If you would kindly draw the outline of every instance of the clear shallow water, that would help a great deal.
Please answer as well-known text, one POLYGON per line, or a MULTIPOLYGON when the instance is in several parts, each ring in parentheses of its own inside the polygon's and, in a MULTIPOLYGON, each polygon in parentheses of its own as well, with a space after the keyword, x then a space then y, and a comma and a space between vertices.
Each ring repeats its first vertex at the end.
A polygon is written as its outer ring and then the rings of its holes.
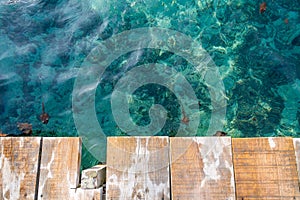
MULTIPOLYGON (((226 118, 222 121, 224 130, 234 137, 273 136, 300 136, 300 1, 267 1, 267 10, 260 15, 259 10, 260 1, 227 1, 223 0, 191 1, 176 0, 170 1, 131 1, 97 0, 89 1, 63 0, 59 1, 11 0, 1 0, 0 5, 0 129, 5 133, 18 133, 16 122, 27 122, 33 124, 34 135, 76 136, 78 132, 73 119, 72 98, 73 86, 82 64, 93 48, 97 47, 101 42, 123 31, 144 27, 161 27, 179 31, 199 42, 212 58, 218 70, 225 89, 224 96, 227 102, 226 111, 226 118), (41 123, 38 116, 42 113, 42 101, 51 118, 47 125, 41 123)), ((194 67, 182 57, 167 51, 148 48, 143 48, 125 54, 113 61, 106 70, 96 90, 95 107, 98 121, 106 135, 128 135, 115 122, 111 107, 111 95, 117 83, 125 73, 142 64, 158 63, 170 66, 182 74, 191 85, 199 101, 199 110, 200 122, 196 135, 205 135, 208 129, 213 109, 209 87, 195 71, 194 67)), ((147 84, 136 90, 128 104, 132 120, 139 126, 150 124, 149 109, 154 104, 161 104, 168 111, 165 126, 156 135, 175 135, 182 118, 182 111, 179 100, 168 88, 154 84, 147 84)), ((87 165, 91 156, 85 151, 84 158, 87 165)))

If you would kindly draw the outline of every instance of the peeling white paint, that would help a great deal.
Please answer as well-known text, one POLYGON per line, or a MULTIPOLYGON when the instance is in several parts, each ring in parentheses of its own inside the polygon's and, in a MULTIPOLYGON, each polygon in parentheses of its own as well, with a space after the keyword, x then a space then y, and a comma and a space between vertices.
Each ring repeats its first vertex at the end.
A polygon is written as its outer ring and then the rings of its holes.
MULTIPOLYGON (((47 164, 46 168, 48 171, 47 179, 48 178, 53 178, 53 176, 51 170, 51 166, 55 158, 55 154, 56 153, 52 152, 51 159, 47 164)), ((45 167, 42 165, 41 168, 42 169, 45 167)))
POLYGON ((103 199, 101 194, 103 194, 103 187, 96 189, 81 189, 83 188, 70 189, 70 192, 72 192, 72 196, 67 200, 87 200, 98 199, 98 196, 101 195, 100 198, 100 200, 102 200, 103 199))
POLYGON ((234 200, 236 198, 232 197, 227 197, 226 200, 234 200))
POLYGON ((215 160, 217 161, 214 163, 210 163, 210 160, 206 158, 204 158, 203 161, 204 167, 203 165, 203 170, 205 174, 205 178, 201 181, 201 187, 204 187, 206 180, 216 180, 216 181, 220 179, 220 175, 218 174, 217 169, 220 163, 219 164, 219 160, 215 160))
POLYGON ((299 153, 300 138, 293 138, 293 142, 295 150, 296 160, 298 172, 300 172, 300 160, 299 155, 300 151, 299 153))
POLYGON ((24 137, 19 137, 18 140, 20 143, 20 148, 23 148, 24 146, 24 137))
MULTIPOLYGON (((231 175, 230 184, 231 188, 235 189, 235 185, 234 174, 232 162, 231 165, 226 159, 225 161, 225 167, 230 171, 231 175)), ((230 156, 231 157, 232 157, 231 153, 230 156)))
POLYGON ((53 178, 52 171, 51 173, 51 168, 52 162, 53 162, 55 157, 55 153, 53 151, 51 155, 51 160, 48 162, 46 166, 42 164, 41 164, 40 168, 43 174, 43 177, 45 173, 45 177, 46 177, 48 178, 43 178, 43 182, 41 184, 41 178, 40 180, 39 191, 41 191, 42 192, 44 188, 45 184, 47 180, 47 179, 52 178, 53 178))
MULTIPOLYGON (((2 167, 4 156, 3 151, 4 153, 4 145, 1 145, 1 149, 0 162, 0 169, 2 169, 2 167)), ((3 140, 2 141, 0 137, 0 140, 1 144, 3 140)))
POLYGON ((14 163, 10 163, 7 159, 8 158, 4 158, 4 161, 2 171, 6 172, 4 173, 2 173, 2 177, 3 193, 4 194, 8 192, 9 194, 9 199, 5 198, 5 196, 3 196, 4 198, 4 200, 15 199, 20 199, 20 187, 21 183, 24 179, 25 175, 25 173, 15 173, 11 171, 11 165, 14 163))
POLYGON ((118 178, 116 174, 112 174, 111 176, 107 178, 107 182, 114 183, 118 183, 118 178))
MULTIPOLYGON (((228 148, 229 157, 232 157, 230 149, 231 147, 231 139, 224 137, 220 138, 214 137, 208 137, 204 138, 196 137, 192 140, 198 144, 199 152, 201 156, 203 163, 203 168, 204 176, 199 186, 199 187, 205 189, 207 181, 220 181, 223 175, 219 173, 220 167, 224 167, 229 170, 230 174, 230 187, 233 191, 233 195, 235 192, 235 185, 234 178, 233 163, 228 160, 224 160, 223 154, 224 156, 224 148, 228 148)), ((197 187, 195 187, 195 192, 193 193, 199 195, 197 187)), ((230 196, 225 199, 232 200, 235 198, 232 196, 230 196)))
MULTIPOLYGON (((34 199, 34 193, 28 184, 25 180, 25 175, 32 174, 32 175, 36 174, 37 167, 36 165, 36 157, 31 155, 31 153, 28 154, 28 158, 21 156, 21 148, 23 148, 27 145, 26 143, 28 139, 23 137, 17 138, 0 138, 1 149, 0 156, 0 172, 2 175, 2 179, 0 180, 2 185, 1 192, 3 194, 0 198, 4 200, 9 199, 24 199, 19 195, 26 193, 26 199, 34 199), (12 149, 5 149, 6 146, 5 143, 10 143, 13 141, 14 143, 10 144, 12 149), (18 149, 13 148, 15 145, 18 149)), ((39 141, 39 139, 33 140, 29 142, 39 141)), ((35 185, 35 181, 29 184, 35 185)), ((34 148, 34 146, 31 147, 34 148)))
POLYGON ((34 199, 35 195, 36 194, 32 193, 29 195, 28 194, 26 198, 29 199, 34 199))
POLYGON ((78 181, 77 183, 78 177, 77 171, 71 170, 69 169, 67 173, 67 179, 69 184, 67 184, 71 187, 75 187, 73 188, 77 187, 78 181))
POLYGON ((276 143, 274 142, 273 138, 269 137, 268 140, 270 148, 273 149, 276 147, 276 143))
POLYGON ((204 187, 207 180, 212 180, 219 181, 221 177, 217 170, 220 164, 220 156, 223 152, 223 145, 220 144, 220 140, 214 137, 215 138, 208 138, 210 137, 204 138, 196 137, 192 139, 199 144, 199 151, 201 155, 201 157, 203 161, 203 169, 205 176, 201 182, 201 183, 200 187, 204 187), (212 156, 215 159, 211 159, 212 156))
POLYGON ((153 172, 153 163, 148 163, 153 160, 151 160, 151 152, 147 148, 149 144, 149 137, 145 138, 136 138, 136 146, 135 153, 131 153, 131 160, 130 165, 127 170, 125 168, 119 177, 115 174, 113 174, 107 179, 108 187, 108 191, 110 187, 118 187, 120 192, 120 199, 131 199, 135 200, 139 199, 152 200, 161 199, 163 194, 164 197, 169 196, 169 177, 164 183, 164 180, 160 181, 160 179, 158 184, 151 180, 150 173, 153 172), (143 144, 142 141, 147 141, 143 144))

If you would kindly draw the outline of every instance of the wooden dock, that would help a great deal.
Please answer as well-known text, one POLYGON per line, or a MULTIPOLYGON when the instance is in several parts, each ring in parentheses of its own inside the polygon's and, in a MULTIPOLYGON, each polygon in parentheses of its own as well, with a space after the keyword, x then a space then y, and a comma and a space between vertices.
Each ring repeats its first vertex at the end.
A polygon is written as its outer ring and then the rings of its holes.
POLYGON ((0 137, 0 199, 6 200, 25 199, 44 200, 48 199, 77 200, 138 200, 142 199, 149 200, 206 200, 300 200, 299 182, 300 178, 298 171, 300 166, 300 139, 286 137, 274 138, 241 138, 219 137, 192 137, 182 138, 176 137, 172 138, 166 137, 109 137, 107 141, 107 161, 106 166, 100 165, 83 171, 80 176, 81 144, 81 138, 9 137, 0 137), (105 182, 106 187, 102 187, 105 182))

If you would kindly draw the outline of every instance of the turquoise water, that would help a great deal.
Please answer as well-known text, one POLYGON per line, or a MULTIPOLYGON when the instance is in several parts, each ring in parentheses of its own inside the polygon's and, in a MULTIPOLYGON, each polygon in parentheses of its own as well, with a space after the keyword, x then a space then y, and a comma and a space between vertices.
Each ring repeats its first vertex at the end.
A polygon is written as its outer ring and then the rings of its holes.
MULTIPOLYGON (((148 116, 151 105, 158 104, 163 106, 166 112, 166 123, 154 135, 164 135, 175 136, 184 116, 185 112, 199 117, 196 135, 210 135, 208 131, 214 111, 214 94, 210 91, 211 86, 208 81, 220 81, 223 87, 221 96, 225 101, 226 116, 217 122, 219 127, 233 137, 291 136, 299 137, 300 131, 300 1, 267 1, 267 10, 262 13, 258 12, 261 1, 200 0, 196 1, 173 0, 153 1, 148 0, 140 1, 92 0, 88 1, 70 0, 51 0, 47 1, 27 0, 1 0, 0 5, 0 130, 4 133, 19 133, 16 124, 20 122, 32 123, 34 135, 61 136, 72 136, 81 135, 74 121, 74 113, 79 113, 73 108, 74 94, 74 85, 82 66, 94 48, 101 46, 102 42, 115 36, 120 33, 140 28, 155 27, 178 31, 192 39, 204 49, 215 64, 219 77, 211 76, 205 79, 185 57, 164 48, 137 48, 118 57, 108 66, 97 83, 94 106, 98 122, 106 136, 133 135, 116 122, 111 103, 111 96, 117 84, 126 73, 141 65, 156 63, 170 67, 183 76, 189 83, 198 101, 198 105, 188 104, 194 108, 187 110, 181 106, 181 100, 169 87, 152 83, 143 85, 135 90, 128 101, 130 117, 134 124, 141 127, 149 125, 155 119, 148 116), (45 110, 50 116, 49 124, 42 124, 38 116, 42 113, 42 101, 45 105, 45 110)), ((84 155, 85 165, 92 158, 85 149, 84 155)), ((180 42, 170 36, 167 40, 171 43, 180 42)), ((117 45, 129 45, 124 41, 117 45)), ((195 51, 197 47, 191 47, 191 52, 195 51)), ((84 116, 88 122, 90 116, 84 116)), ((188 123, 192 123, 193 115, 188 123)))

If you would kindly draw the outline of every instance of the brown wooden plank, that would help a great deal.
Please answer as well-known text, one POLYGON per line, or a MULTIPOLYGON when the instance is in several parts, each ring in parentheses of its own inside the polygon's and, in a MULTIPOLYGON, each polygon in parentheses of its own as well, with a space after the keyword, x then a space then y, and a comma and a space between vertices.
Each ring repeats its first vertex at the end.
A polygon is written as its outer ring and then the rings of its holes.
POLYGON ((0 159, 0 199, 10 200, 11 199, 34 199, 36 186, 39 154, 41 137, 31 138, 33 137, 6 137, 4 138, 0 138, 0 152, 1 150, 0 159))
POLYGON ((112 200, 121 199, 119 200, 129 199, 136 200, 140 199, 151 200, 170 200, 169 169, 169 141, 168 137, 109 137, 107 143, 107 166, 106 199, 112 200))
POLYGON ((255 199, 259 200, 266 199, 287 199, 291 200, 296 199, 300 199, 295 153, 292 138, 248 138, 244 139, 238 138, 232 138, 233 157, 234 169, 235 174, 236 192, 237 199, 241 200, 255 199))
POLYGON ((79 184, 79 176, 81 157, 81 138, 43 138, 42 149, 40 172, 39 186, 38 195, 38 199, 74 199, 74 191, 70 188, 76 188, 79 184))
POLYGON ((170 138, 171 170, 171 183, 172 199, 177 200, 208 199, 219 200, 234 200, 235 198, 234 178, 233 169, 231 147, 231 137, 206 137, 182 138, 176 137, 174 138, 170 138))

